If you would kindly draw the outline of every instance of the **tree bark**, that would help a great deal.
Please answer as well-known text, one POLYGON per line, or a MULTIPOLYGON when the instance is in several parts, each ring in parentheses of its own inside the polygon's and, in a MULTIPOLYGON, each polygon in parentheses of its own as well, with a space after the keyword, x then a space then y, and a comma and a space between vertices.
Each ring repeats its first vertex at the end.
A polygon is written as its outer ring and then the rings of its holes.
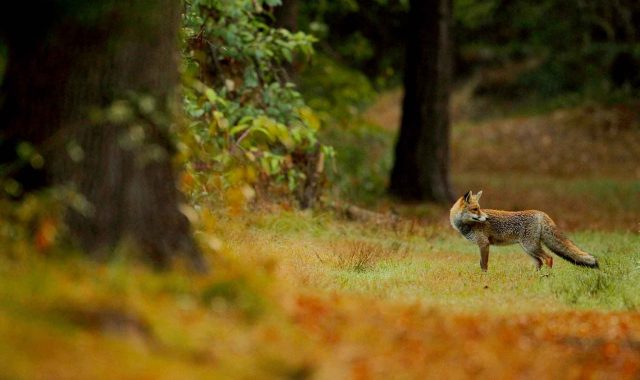
POLYGON ((104 257, 123 240, 132 241, 156 266, 165 267, 177 259, 185 259, 193 269, 204 271, 206 265, 192 238, 188 221, 177 208, 182 199, 176 187, 171 161, 172 147, 169 131, 177 101, 178 78, 178 34, 180 22, 180 2, 171 0, 93 1, 79 2, 61 0, 41 3, 50 10, 39 17, 41 24, 25 38, 20 20, 3 19, 4 25, 0 27, 9 48, 9 61, 2 90, 4 101, 0 106, 1 134, 5 142, 28 141, 38 148, 45 158, 45 170, 48 184, 69 185, 85 198, 89 206, 82 211, 70 210, 68 220, 70 230, 82 247, 95 256, 104 257))
POLYGON ((275 7, 274 14, 276 25, 279 27, 287 29, 293 32, 298 31, 298 21, 299 7, 298 0, 283 0, 281 6, 275 7))
POLYGON ((425 200, 439 202, 448 202, 453 199, 449 179, 449 100, 452 66, 450 29, 452 5, 450 0, 411 0, 408 24, 408 38, 405 55, 404 90, 403 109, 401 127, 395 150, 395 161, 392 171, 389 191, 393 195, 405 200, 425 200))
MULTIPOLYGON (((274 8, 274 12, 275 24, 277 27, 286 29, 292 32, 298 32, 298 25, 299 5, 298 0, 283 0, 281 5, 274 8)), ((284 71, 283 73, 284 80, 289 81, 296 82, 299 68, 294 57, 294 62, 284 62, 282 66, 284 71)))

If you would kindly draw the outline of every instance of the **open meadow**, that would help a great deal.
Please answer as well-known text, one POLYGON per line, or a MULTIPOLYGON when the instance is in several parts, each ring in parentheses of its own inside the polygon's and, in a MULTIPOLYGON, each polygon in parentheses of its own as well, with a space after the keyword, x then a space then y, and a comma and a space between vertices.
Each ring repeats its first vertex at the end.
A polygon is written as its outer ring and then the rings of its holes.
MULTIPOLYGON (((547 211, 578 245, 599 258, 600 271, 574 266, 556 257, 554 268, 538 270, 518 246, 492 247, 488 273, 480 272, 477 247, 463 239, 449 224, 447 207, 424 204, 396 205, 386 198, 377 201, 380 219, 351 220, 340 206, 303 212, 272 205, 259 206, 241 213, 210 210, 195 204, 193 220, 200 243, 214 267, 212 274, 194 276, 183 270, 172 273, 156 272, 129 261, 125 245, 116 259, 106 264, 82 261, 52 251, 37 257, 23 256, 25 241, 2 244, 11 254, 0 257, 0 366, 6 379, 275 378, 359 379, 378 378, 637 378, 640 373, 640 175, 637 168, 640 131, 636 122, 632 130, 622 130, 621 146, 601 152, 597 162, 586 162, 582 168, 559 149, 567 140, 549 142, 535 153, 528 145, 534 139, 545 139, 545 128, 563 128, 555 115, 541 117, 458 123, 453 130, 454 181, 458 189, 484 190, 483 206, 494 208, 538 208, 547 211), (513 143, 520 123, 527 123, 530 134, 513 143), (539 168, 528 176, 521 173, 522 164, 539 168)), ((570 137, 586 151, 596 148, 607 134, 594 126, 570 137)), ((381 140, 390 149, 391 133, 381 140)), ((578 115, 585 110, 564 111, 578 115)))

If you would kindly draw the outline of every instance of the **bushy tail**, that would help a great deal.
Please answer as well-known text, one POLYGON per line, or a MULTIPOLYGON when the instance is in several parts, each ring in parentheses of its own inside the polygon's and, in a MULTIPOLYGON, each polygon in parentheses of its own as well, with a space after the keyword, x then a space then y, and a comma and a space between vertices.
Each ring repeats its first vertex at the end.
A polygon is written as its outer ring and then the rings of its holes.
POLYGON ((544 244, 553 252, 560 257, 576 265, 594 268, 600 268, 596 258, 580 249, 561 232, 559 230, 551 218, 544 214, 544 220, 541 233, 541 237, 544 244))

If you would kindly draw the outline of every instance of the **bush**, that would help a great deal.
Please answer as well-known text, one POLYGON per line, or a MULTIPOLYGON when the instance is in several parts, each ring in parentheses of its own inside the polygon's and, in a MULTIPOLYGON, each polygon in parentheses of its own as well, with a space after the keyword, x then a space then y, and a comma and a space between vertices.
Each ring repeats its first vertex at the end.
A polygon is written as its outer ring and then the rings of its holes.
POLYGON ((317 198, 323 179, 324 159, 333 155, 332 149, 317 140, 320 120, 305 103, 294 84, 288 81, 284 64, 292 61, 296 54, 308 57, 312 54, 314 38, 301 32, 294 33, 268 25, 271 7, 280 4, 278 0, 235 0, 231 1, 193 0, 187 1, 184 15, 185 51, 185 88, 184 107, 190 123, 183 139, 184 160, 188 163, 184 181, 186 189, 194 199, 215 198, 217 194, 225 194, 227 200, 237 203, 256 194, 268 196, 279 195, 287 197, 295 194, 303 206, 308 206, 317 198))

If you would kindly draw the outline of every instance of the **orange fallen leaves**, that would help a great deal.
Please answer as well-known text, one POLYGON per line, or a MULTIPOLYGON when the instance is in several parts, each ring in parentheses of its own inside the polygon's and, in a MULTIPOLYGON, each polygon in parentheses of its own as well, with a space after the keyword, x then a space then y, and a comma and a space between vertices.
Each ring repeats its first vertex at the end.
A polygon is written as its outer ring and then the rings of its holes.
POLYGON ((47 251, 48 249, 52 247, 55 242, 56 237, 58 233, 58 221, 50 217, 45 217, 40 221, 34 236, 34 242, 37 249, 41 252, 47 251))
POLYGON ((314 296, 300 295, 289 311, 295 322, 324 345, 325 355, 323 365, 335 367, 350 367, 351 379, 381 378, 533 378, 579 378, 604 377, 622 379, 640 377, 640 313, 622 312, 575 311, 519 315, 451 314, 439 309, 426 309, 420 306, 394 306, 370 300, 335 297, 328 299, 314 296), (346 350, 352 354, 343 355, 346 350))

